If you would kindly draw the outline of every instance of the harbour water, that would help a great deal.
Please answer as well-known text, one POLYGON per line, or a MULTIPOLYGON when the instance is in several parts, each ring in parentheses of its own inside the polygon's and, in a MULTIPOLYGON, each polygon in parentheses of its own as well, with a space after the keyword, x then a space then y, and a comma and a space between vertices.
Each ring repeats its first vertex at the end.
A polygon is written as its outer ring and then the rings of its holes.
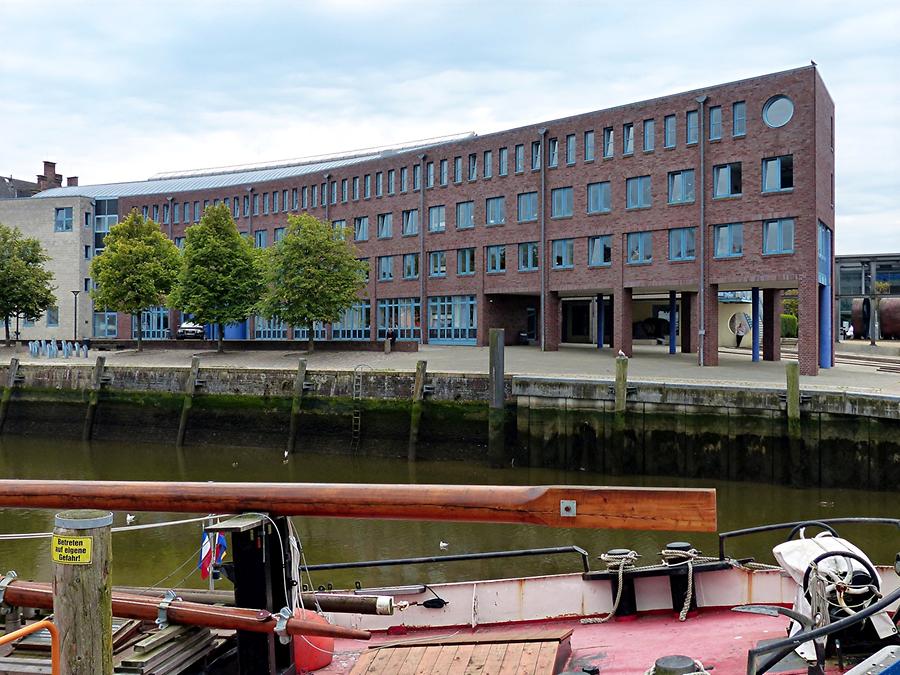
MULTIPOLYGON (((491 468, 484 462, 428 461, 409 465, 406 461, 335 453, 295 454, 284 462, 280 451, 271 448, 191 447, 179 452, 173 447, 140 442, 130 444, 97 442, 86 444, 53 439, 4 436, 0 441, 0 475, 6 478, 233 481, 527 484, 565 484, 708 487, 717 488, 719 531, 777 522, 847 516, 898 517, 898 493, 828 488, 797 488, 744 481, 703 480, 660 476, 607 476, 593 472, 511 467, 491 468)), ((656 553, 670 540, 687 540, 707 554, 716 555, 717 539, 713 534, 551 529, 534 526, 309 518, 294 519, 308 564, 574 545, 582 547, 594 557, 611 548, 633 548, 643 555, 643 563, 656 561, 656 553)), ((116 585, 205 586, 196 569, 202 526, 197 523, 119 533, 114 536, 113 578, 116 585)), ((313 584, 347 587, 359 581, 363 587, 579 571, 581 562, 575 554, 555 556, 476 561, 312 573, 313 584)), ((0 538, 0 567, 27 579, 50 580, 49 539, 13 540, 0 538)), ((876 563, 891 564, 900 546, 900 531, 882 526, 845 526, 838 531, 859 544, 876 563)), ((0 511, 0 534, 51 531, 53 511, 6 509, 0 511)), ((786 535, 783 531, 736 540, 727 546, 730 555, 771 561, 771 547, 786 535)), ((133 525, 192 517, 173 513, 136 513, 133 525)), ((126 525, 126 514, 117 512, 114 525, 126 525)))

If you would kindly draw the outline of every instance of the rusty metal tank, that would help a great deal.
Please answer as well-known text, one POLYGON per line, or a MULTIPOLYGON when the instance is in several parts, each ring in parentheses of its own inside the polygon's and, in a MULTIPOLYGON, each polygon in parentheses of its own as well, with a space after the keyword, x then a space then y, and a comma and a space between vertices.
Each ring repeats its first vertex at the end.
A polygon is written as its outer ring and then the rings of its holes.
MULTIPOLYGON (((881 339, 900 339, 900 298, 894 297, 880 298, 878 308, 881 339)), ((854 336, 859 339, 867 339, 869 335, 869 324, 871 313, 871 303, 869 298, 856 298, 852 300, 851 313, 851 322, 853 326, 854 336)))

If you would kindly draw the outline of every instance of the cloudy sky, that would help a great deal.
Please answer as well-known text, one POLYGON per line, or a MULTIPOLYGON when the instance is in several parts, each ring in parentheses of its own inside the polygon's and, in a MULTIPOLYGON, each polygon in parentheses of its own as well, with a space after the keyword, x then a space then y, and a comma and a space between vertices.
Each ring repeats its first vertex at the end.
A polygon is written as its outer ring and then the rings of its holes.
POLYGON ((588 1, 349 0, 104 2, 0 0, 0 173, 32 179, 45 159, 56 160, 60 174, 80 176, 82 183, 139 180, 162 171, 294 158, 471 131, 483 133, 799 66, 814 59, 837 105, 837 253, 900 252, 900 4, 894 0, 758 2, 588 1))

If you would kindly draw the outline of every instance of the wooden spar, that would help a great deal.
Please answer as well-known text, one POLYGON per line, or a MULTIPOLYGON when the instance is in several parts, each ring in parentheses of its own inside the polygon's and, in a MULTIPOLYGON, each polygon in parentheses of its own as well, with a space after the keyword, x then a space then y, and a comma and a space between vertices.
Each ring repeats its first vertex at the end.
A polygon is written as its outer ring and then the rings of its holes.
MULTIPOLYGON (((272 633, 279 618, 268 611, 242 608, 216 607, 173 599, 166 611, 168 622, 212 628, 240 630, 261 633, 272 633)), ((6 588, 4 602, 11 605, 53 610, 53 593, 51 584, 13 580, 6 588)), ((114 617, 154 621, 158 618, 159 599, 113 591, 112 606, 114 617)), ((291 635, 322 636, 368 640, 372 635, 367 631, 302 620, 292 617, 286 623, 286 632, 291 635)))
POLYGON ((570 486, 425 485, 395 484, 238 483, 45 480, 0 480, 0 507, 63 508, 91 508, 124 511, 144 511, 214 513, 265 512, 271 515, 535 524, 554 527, 715 532, 717 527, 715 489, 570 486))

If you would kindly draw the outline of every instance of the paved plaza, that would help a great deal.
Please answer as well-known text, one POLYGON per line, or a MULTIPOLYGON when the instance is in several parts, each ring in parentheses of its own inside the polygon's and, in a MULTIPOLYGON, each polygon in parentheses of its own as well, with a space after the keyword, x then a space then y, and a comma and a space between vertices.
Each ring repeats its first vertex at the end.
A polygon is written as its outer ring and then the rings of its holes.
MULTIPOLYGON (((295 368, 298 357, 307 358, 310 370, 349 370, 363 363, 377 370, 414 371, 418 360, 425 359, 430 372, 488 373, 488 349, 483 347, 421 345, 419 352, 409 352, 319 351, 308 354, 301 350, 229 351, 220 355, 198 343, 198 350, 184 349, 165 350, 147 347, 142 354, 133 350, 93 352, 89 359, 33 358, 23 349, 0 348, 0 357, 5 363, 15 354, 22 364, 51 363, 58 365, 93 363, 95 354, 105 354, 108 366, 188 367, 194 355, 201 356, 201 367, 262 368, 295 368)), ((719 366, 699 368, 696 354, 668 354, 664 347, 636 345, 629 366, 629 379, 636 381, 671 382, 783 387, 785 382, 785 362, 752 362, 749 350, 721 350, 719 366)), ((514 346, 505 348, 506 372, 510 374, 593 379, 612 379, 615 373, 615 352, 608 348, 601 350, 587 346, 567 346, 556 352, 541 352, 537 347, 514 346)), ((833 369, 822 369, 817 377, 801 377, 801 385, 806 388, 875 392, 900 396, 900 359, 895 359, 894 372, 879 370, 885 364, 838 363, 833 369)))

